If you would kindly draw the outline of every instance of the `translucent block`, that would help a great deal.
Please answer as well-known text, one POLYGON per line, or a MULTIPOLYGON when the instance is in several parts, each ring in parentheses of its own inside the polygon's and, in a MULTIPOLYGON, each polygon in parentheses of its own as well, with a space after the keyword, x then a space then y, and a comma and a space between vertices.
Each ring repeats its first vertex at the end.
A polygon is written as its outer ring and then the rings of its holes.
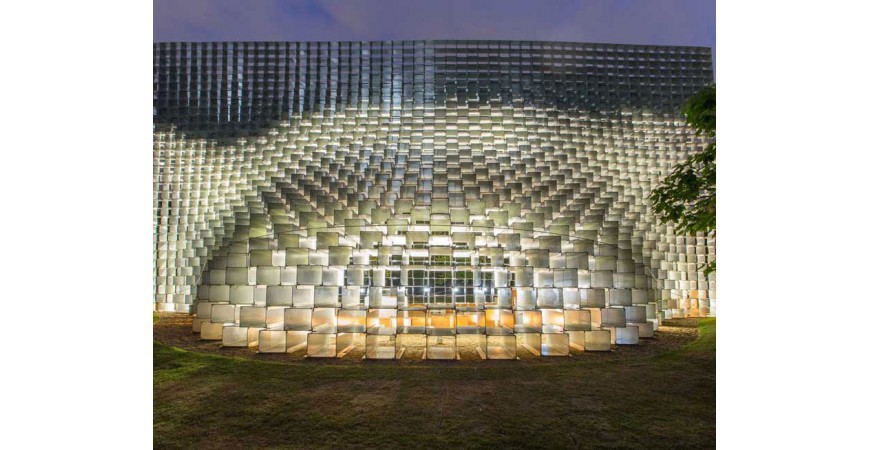
POLYGON ((484 333, 485 329, 486 313, 483 311, 457 311, 456 316, 456 330, 458 334, 480 334, 484 333))
POLYGON ((227 268, 243 268, 248 267, 248 254, 229 254, 227 258, 227 268))
POLYGON ((297 308, 310 308, 314 307, 314 286, 297 286, 293 288, 293 306, 297 308))
POLYGON ((492 302, 485 303, 486 307, 503 308, 511 308, 513 300, 513 289, 509 288, 500 288, 496 290, 496 294, 492 302))
POLYGON ((580 309, 582 305, 581 304, 581 297, 580 290, 575 288, 566 288, 561 290, 563 301, 563 307, 566 309, 580 309))
POLYGON ((287 308, 284 310, 283 323, 283 329, 286 331, 312 331, 312 321, 313 309, 305 309, 287 308))
POLYGON ((235 323, 235 305, 220 304, 216 304, 212 305, 210 317, 210 321, 214 323, 235 323))
POLYGON ((235 286, 230 286, 230 302, 234 304, 254 304, 254 290, 253 286, 237 286, 233 285, 235 286))
POLYGON ((267 307, 266 314, 266 325, 267 329, 272 330, 284 330, 285 310, 289 308, 279 307, 267 307))
POLYGON ((349 286, 362 286, 365 281, 365 275, 368 271, 366 269, 359 267, 349 267, 346 272, 346 284, 349 286))
POLYGON ((339 333, 335 334, 331 333, 324 334, 316 333, 312 333, 308 335, 307 355, 310 357, 336 357, 341 353, 350 348, 353 344, 353 337, 351 333, 339 333))
POLYGON ((209 271, 209 284, 216 285, 226 284, 226 269, 220 270, 213 270, 209 271))
POLYGON ((533 286, 534 282, 534 271, 532 268, 524 267, 517 267, 513 269, 515 276, 515 286, 520 287, 529 287, 533 286))
POLYGON ((308 336, 309 332, 305 331, 286 331, 286 352, 290 354, 297 353, 295 352, 306 350, 307 346, 308 336))
POLYGON ((526 257, 530 266, 536 268, 549 268, 549 251, 545 249, 527 249, 525 251, 526 257))
POLYGON ((486 355, 487 359, 516 359, 517 353, 517 345, 516 336, 512 335, 494 335, 492 336, 486 336, 486 355))
POLYGON ((262 353, 285 353, 287 349, 287 335, 284 331, 272 330, 262 330, 259 332, 258 345, 258 351, 262 353))
POLYGON ((365 355, 367 359, 396 359, 396 343, 397 339, 395 335, 372 335, 370 334, 366 336, 366 342, 365 355))
POLYGON ((613 287, 613 272, 609 271, 591 271, 591 288, 609 288, 613 287))
POLYGON ((639 330, 637 326, 632 326, 630 325, 623 328, 616 328, 616 343, 619 345, 635 345, 639 343, 639 330))
POLYGON ((557 333, 553 334, 545 334, 541 335, 541 356, 568 356, 570 352, 569 337, 567 334, 561 333, 557 333))
POLYGON ((591 274, 590 270, 584 270, 580 269, 582 270, 578 270, 578 287, 583 288, 588 288, 592 287, 591 274))
POLYGON ((635 288, 635 273, 614 273, 612 277, 613 286, 617 288, 624 288, 626 289, 635 288))
POLYGON ((645 322, 637 325, 638 329, 638 334, 640 338, 654 338, 654 322, 645 322))
POLYGON ((601 310, 601 327, 626 327, 626 317, 625 310, 620 308, 605 308, 601 310))
POLYGON ((555 308, 560 309, 564 306, 562 304, 561 289, 549 288, 537 289, 537 306, 542 309, 549 308, 555 308))
POLYGON ((628 306, 624 308, 625 312, 626 322, 634 324, 642 323, 646 322, 646 318, 647 314, 645 306, 628 306))
POLYGON ((649 302, 648 291, 645 289, 632 289, 632 304, 636 305, 645 304, 649 302))
POLYGON ((529 354, 536 357, 541 356, 542 342, 541 334, 537 333, 518 333, 516 335, 518 354, 520 349, 529 354))
POLYGON ((226 281, 228 285, 247 285, 249 277, 249 269, 246 267, 239 268, 233 268, 227 269, 226 274, 226 281))
POLYGON ((297 284, 297 266, 289 266, 280 268, 281 272, 281 285, 292 286, 297 284))
POLYGON ((565 334, 567 334, 569 338, 569 348, 579 351, 585 351, 585 331, 569 331, 565 334))
POLYGON ((192 331, 195 333, 199 333, 201 332, 201 328, 203 323, 209 323, 211 319, 203 319, 195 318, 197 319, 193 319, 192 326, 192 331))
POLYGON ((542 315, 542 333, 562 333, 564 330, 565 320, 563 310, 547 309, 541 311, 542 315))
POLYGON ((426 334, 429 335, 441 336, 452 335, 456 333, 455 324, 455 314, 453 310, 428 310, 426 316, 426 334))
POLYGON ((340 300, 342 308, 357 309, 365 308, 366 306, 359 286, 350 286, 341 288, 341 298, 340 300))
POLYGON ((222 347, 246 347, 248 342, 248 327, 223 326, 222 347))
POLYGON ((309 254, 309 249, 305 248, 287 248, 286 251, 285 261, 287 266, 306 266, 309 262, 308 256, 309 254))
POLYGON ((339 233, 335 232, 326 232, 322 231, 316 233, 316 247, 318 250, 323 249, 328 249, 332 246, 337 246, 339 242, 339 233))
POLYGON ((611 334, 609 330, 598 330, 594 331, 585 331, 585 351, 609 351, 611 348, 611 334))
POLYGON ((329 262, 328 260, 330 266, 345 266, 350 264, 351 255, 352 247, 340 246, 334 246, 329 248, 329 262))
POLYGON ((196 317, 199 319, 210 319, 210 315, 211 311, 212 303, 208 302, 198 302, 196 308, 196 317))
POLYGON ((223 333, 224 323, 210 322, 205 322, 201 324, 200 339, 205 340, 223 340, 223 333))
POLYGON ((340 309, 338 313, 337 324, 338 332, 359 333, 364 333, 366 330, 366 311, 361 309, 355 310, 340 309))
POLYGON ((337 309, 333 308, 315 308, 312 313, 311 324, 312 330, 316 333, 337 333, 337 309))
POLYGON ((297 266, 297 285, 322 285, 322 266, 297 266))
POLYGON ((256 277, 256 285, 266 285, 277 286, 281 284, 281 267, 267 267, 261 266, 257 268, 256 277))
POLYGON ((398 328, 398 333, 407 334, 425 334, 426 330, 426 311, 420 310, 405 310, 398 312, 397 322, 398 328))
POLYGON ((334 286, 318 286, 314 288, 314 307, 339 307, 339 288, 334 286))
POLYGON ((266 306, 286 306, 288 307, 293 305, 293 292, 294 288, 291 286, 268 286, 266 290, 266 306))
POLYGON ((538 333, 542 332, 542 311, 514 311, 514 329, 515 333, 538 333))
POLYGON ((509 335, 514 333, 515 319, 513 311, 506 309, 489 309, 485 311, 486 327, 486 334, 491 335, 509 335))
POLYGON ((533 283, 534 287, 542 288, 543 287, 554 287, 554 275, 553 271, 547 270, 535 270, 533 278, 533 283))
POLYGON ((588 310, 570 310, 566 309, 564 311, 565 331, 589 331, 592 329, 591 316, 591 312, 588 310))
POLYGON ((371 309, 367 311, 366 326, 366 331, 368 334, 381 335, 392 335, 397 333, 397 310, 393 309, 371 309))
POLYGON ((580 289, 581 300, 581 304, 583 307, 594 308, 602 308, 606 306, 606 291, 603 289, 580 289))
POLYGON ((428 335, 426 341, 426 359, 445 359, 449 360, 456 359, 457 352, 456 345, 456 336, 432 335, 428 335))
POLYGON ((610 289, 610 306, 632 306, 632 290, 628 289, 610 289))
POLYGON ((571 269, 589 269, 588 258, 589 260, 588 254, 584 253, 574 252, 570 252, 565 254, 566 264, 566 268, 571 269))
POLYGON ((240 316, 240 321, 239 326, 243 327, 266 328, 266 315, 267 309, 264 307, 254 307, 247 306, 241 307, 240 316))
POLYGON ((229 302, 229 298, 230 286, 226 285, 212 285, 210 288, 210 300, 213 302, 229 302))
POLYGON ((344 269, 338 268, 324 268, 322 274, 322 284, 325 286, 344 286, 344 281, 345 273, 344 269))
POLYGON ((371 287, 369 290, 369 308, 375 308, 390 309, 398 307, 398 300, 395 288, 371 287))
POLYGON ((534 310, 537 305, 536 296, 537 298, 537 290, 533 288, 517 288, 515 292, 516 292, 516 298, 515 309, 520 310, 534 310))
POLYGON ((271 266, 273 263, 273 251, 269 250, 252 250, 250 253, 250 266, 271 266))

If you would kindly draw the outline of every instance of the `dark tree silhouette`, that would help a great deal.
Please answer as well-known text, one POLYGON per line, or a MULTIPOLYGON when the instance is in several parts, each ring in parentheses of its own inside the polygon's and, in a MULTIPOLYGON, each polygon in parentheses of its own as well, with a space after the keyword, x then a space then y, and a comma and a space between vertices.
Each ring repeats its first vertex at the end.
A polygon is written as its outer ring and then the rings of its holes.
MULTIPOLYGON (((699 136, 710 138, 710 143, 700 152, 690 155, 687 160, 677 165, 673 170, 650 195, 654 212, 661 223, 674 223, 676 233, 711 233, 715 238, 716 224, 716 92, 714 84, 698 92, 689 99, 683 109, 687 124, 694 128, 699 136)), ((703 267, 706 275, 715 270, 715 261, 708 261, 703 267)))

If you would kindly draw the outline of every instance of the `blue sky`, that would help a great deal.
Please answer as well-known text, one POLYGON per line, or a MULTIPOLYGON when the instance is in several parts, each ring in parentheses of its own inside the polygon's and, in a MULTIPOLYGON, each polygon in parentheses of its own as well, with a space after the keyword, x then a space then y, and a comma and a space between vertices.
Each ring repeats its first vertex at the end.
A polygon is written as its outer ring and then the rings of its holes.
POLYGON ((715 65, 715 1, 707 0, 381 0, 154 0, 154 42, 177 41, 319 41, 364 40, 467 39, 539 40, 701 46, 713 48, 715 65))

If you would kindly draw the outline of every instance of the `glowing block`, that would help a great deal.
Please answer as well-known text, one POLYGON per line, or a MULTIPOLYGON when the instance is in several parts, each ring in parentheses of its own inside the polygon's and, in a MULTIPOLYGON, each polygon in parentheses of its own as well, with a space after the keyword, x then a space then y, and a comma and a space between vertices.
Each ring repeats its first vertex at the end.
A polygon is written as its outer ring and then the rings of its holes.
POLYGON ((611 348, 611 334, 609 330, 598 330, 594 331, 585 331, 585 351, 609 351, 611 348))
POLYGON ((205 322, 201 324, 200 339, 205 340, 223 340, 223 333, 224 323, 212 322, 205 322))
POLYGON ((635 345, 639 343, 639 330, 637 326, 632 326, 630 325, 623 328, 616 328, 616 343, 619 345, 635 345))
POLYGON ((645 322, 637 325, 638 329, 638 334, 640 338, 654 338, 654 324, 651 322, 645 322))
POLYGON ((297 286, 293 288, 293 306, 297 308, 310 308, 314 307, 314 303, 315 291, 313 286, 297 286))
POLYGON ((312 357, 320 358, 327 357, 335 357, 346 350, 353 345, 353 337, 351 333, 312 333, 308 335, 307 356, 312 357))
MULTIPOLYGON (((337 333, 337 309, 333 308, 316 308, 312 310, 311 321, 311 329, 317 333, 337 333)), ((303 331, 301 330, 293 330, 296 331, 303 331)))
POLYGON ((307 346, 308 336, 309 332, 305 331, 286 331, 286 352, 291 354, 296 353, 300 351, 306 350, 307 346))
POLYGON ((339 288, 335 286, 318 286, 314 288, 314 307, 339 307, 339 288))
POLYGON ((486 355, 487 359, 516 359, 517 351, 516 336, 510 335, 491 335, 486 337, 486 355))
POLYGON ((420 310, 406 310, 398 312, 397 323, 398 327, 397 328, 398 333, 407 334, 425 334, 426 330, 426 311, 420 310))
POLYGON ((625 327, 626 323, 626 315, 624 309, 616 308, 605 308, 601 310, 601 327, 625 327))
MULTIPOLYGON (((543 326, 543 320, 541 311, 514 311, 514 332, 519 333, 540 333, 543 326)), ((501 314, 505 314, 507 311, 501 311, 501 314)))
POLYGON ((628 306, 624 308, 626 321, 627 323, 636 324, 647 322, 646 321, 647 314, 645 306, 628 306))
POLYGON ((246 347, 248 342, 248 327, 223 326, 222 345, 224 347, 246 347))
POLYGON ((366 342, 365 355, 367 359, 395 359, 396 355, 396 335, 378 335, 368 334, 366 337, 366 342))
POLYGON ((570 310, 566 309, 564 311, 565 331, 591 331, 592 327, 591 318, 591 312, 588 310, 570 310))
POLYGON ((370 335, 394 335, 397 331, 397 310, 393 309, 370 309, 367 314, 366 323, 366 332, 370 335))
POLYGON ((457 352, 456 349, 456 336, 428 335, 426 341, 426 359, 456 359, 457 352))
POLYGON ((565 317, 562 310, 547 309, 541 311, 542 323, 542 333, 561 333, 564 331, 565 323, 565 317))
POLYGON ((364 333, 366 330, 366 310, 360 309, 356 310, 350 309, 340 309, 338 313, 337 324, 337 328, 338 332, 359 333, 364 333))
POLYGON ((216 304, 212 305, 210 317, 210 321, 214 323, 235 323, 235 313, 236 305, 216 304))
POLYGON ((266 289, 266 306, 293 306, 293 294, 294 288, 291 286, 268 286, 266 289))
POLYGON ((287 349, 287 335, 284 331, 272 330, 262 330, 259 332, 258 345, 258 351, 262 353, 285 353, 287 349))
POLYGON ((243 327, 266 328, 266 315, 267 309, 264 307, 241 307, 239 327, 243 327))
POLYGON ((541 335, 541 356, 568 356, 570 347, 569 344, 569 335, 562 333, 556 334, 545 334, 541 335))

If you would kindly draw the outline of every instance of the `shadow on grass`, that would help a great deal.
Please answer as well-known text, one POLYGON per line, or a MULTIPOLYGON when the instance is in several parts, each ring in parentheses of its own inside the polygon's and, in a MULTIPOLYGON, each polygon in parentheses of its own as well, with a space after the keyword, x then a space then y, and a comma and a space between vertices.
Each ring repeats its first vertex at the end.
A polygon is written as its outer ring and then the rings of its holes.
POLYGON ((619 361, 565 359, 556 364, 533 366, 466 366, 441 364, 407 366, 382 364, 349 366, 274 363, 188 352, 154 342, 154 445, 158 448, 204 447, 209 448, 266 446, 292 448, 522 447, 526 448, 715 447, 715 319, 701 320, 698 340, 682 348, 662 355, 619 361))

